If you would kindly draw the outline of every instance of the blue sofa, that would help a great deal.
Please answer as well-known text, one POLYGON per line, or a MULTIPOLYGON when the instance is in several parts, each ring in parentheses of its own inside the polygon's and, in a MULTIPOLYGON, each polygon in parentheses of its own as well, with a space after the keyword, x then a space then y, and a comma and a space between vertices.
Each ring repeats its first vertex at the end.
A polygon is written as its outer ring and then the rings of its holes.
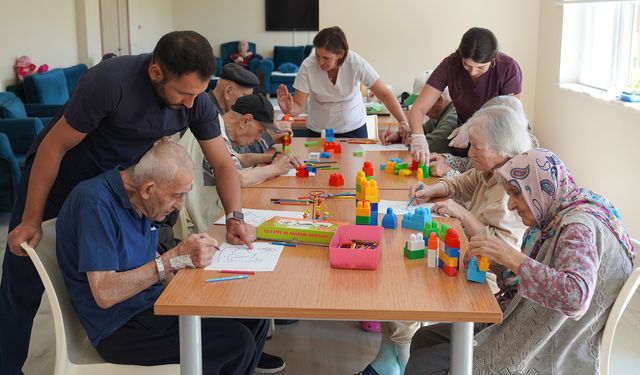
MULTIPOLYGON (((310 54, 313 46, 275 46, 274 49, 273 59, 267 58, 261 61, 256 72, 262 83, 259 91, 266 94, 276 94, 277 87, 281 84, 285 84, 292 93, 294 90, 292 85, 298 72, 281 72, 279 69, 286 63, 293 64, 299 68, 304 59, 310 54)), ((291 65, 285 66, 290 68, 291 65)))
POLYGON ((69 99, 76 87, 80 78, 88 69, 85 64, 78 64, 70 67, 58 69, 53 69, 47 72, 32 75, 25 77, 23 83, 7 86, 7 91, 12 92, 26 103, 53 104, 63 104, 69 99))

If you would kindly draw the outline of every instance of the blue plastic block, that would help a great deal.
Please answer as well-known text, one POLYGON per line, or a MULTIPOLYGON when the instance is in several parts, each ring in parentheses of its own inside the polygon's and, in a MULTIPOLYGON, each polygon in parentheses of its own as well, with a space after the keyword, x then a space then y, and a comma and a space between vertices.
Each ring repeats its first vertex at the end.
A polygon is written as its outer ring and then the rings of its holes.
POLYGON ((317 171, 318 170, 314 167, 307 167, 305 168, 308 172, 312 173, 316 173, 317 171))
POLYGON ((320 154, 320 158, 329 158, 331 157, 331 153, 329 152, 323 152, 320 154))
POLYGON ((371 210, 374 211, 378 212, 378 203, 370 203, 371 207, 371 210))
POLYGON ((391 158, 390 161, 392 162, 401 163, 401 159, 399 158, 391 158))
POLYGON ((480 271, 478 269, 478 264, 477 259, 475 256, 468 262, 467 273, 467 280, 483 284, 486 280, 486 272, 480 271))
POLYGON ((370 221, 369 225, 377 226, 378 224, 378 212, 376 209, 375 212, 372 208, 370 219, 370 221))
POLYGON ((381 164, 380 165, 380 170, 383 171, 385 170, 386 164, 387 163, 383 163, 381 164))
POLYGON ((447 256, 455 258, 459 258, 459 248, 454 248, 450 247, 445 244, 445 254, 447 254, 447 256))
POLYGON ((426 225, 426 223, 432 220, 430 211, 422 207, 418 207, 414 212, 406 212, 403 218, 402 223, 402 227, 417 230, 422 232, 426 225))
POLYGON ((395 214, 393 213, 393 209, 389 206, 386 213, 383 217, 381 225, 385 228, 388 229, 396 229, 397 227, 397 218, 395 214))

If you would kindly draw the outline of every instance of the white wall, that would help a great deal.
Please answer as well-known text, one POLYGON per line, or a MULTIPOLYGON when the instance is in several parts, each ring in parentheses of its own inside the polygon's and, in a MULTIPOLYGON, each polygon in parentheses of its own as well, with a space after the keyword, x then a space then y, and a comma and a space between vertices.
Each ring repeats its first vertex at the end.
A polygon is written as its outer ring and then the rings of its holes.
POLYGON ((129 30, 130 36, 131 54, 136 54, 152 52, 157 42, 164 34, 173 30, 173 13, 172 0, 129 0, 129 30))
MULTIPOLYGON (((480 26, 489 28, 496 33, 503 51, 515 58, 519 62, 524 73, 524 85, 523 100, 528 113, 534 112, 536 74, 539 1, 486 0, 479 2, 460 1, 410 0, 381 1, 351 0, 321 0, 320 5, 320 28, 337 25, 344 29, 351 48, 365 57, 381 75, 383 81, 392 85, 395 92, 410 91, 415 76, 425 69, 434 67, 458 46, 462 34, 471 26, 480 26)), ((273 45, 293 45, 293 32, 265 32, 265 0, 174 0, 173 18, 175 29, 193 29, 205 35, 214 46, 214 52, 219 53, 218 44, 240 39, 247 39, 256 43, 258 53, 271 57, 273 45)), ((298 32, 296 36, 297 44, 310 44, 315 33, 298 32)))
POLYGON ((65 67, 78 63, 75 0, 58 0, 54 1, 42 0, 27 0, 19 2, 3 1, 0 7, 2 18, 0 25, 0 34, 2 38, 0 45, 0 91, 4 91, 5 86, 16 82, 13 68, 16 58, 23 55, 29 56, 36 65, 47 63, 50 68, 65 67))
POLYGON ((589 188, 611 200, 619 208, 627 228, 635 238, 640 237, 640 202, 637 189, 640 184, 640 170, 637 163, 640 159, 640 148, 637 143, 640 138, 640 111, 624 107, 618 103, 610 103, 581 94, 562 89, 558 87, 561 44, 563 7, 554 6, 552 1, 540 1, 540 28, 538 45, 537 84, 536 92, 535 131, 543 146, 557 153, 573 173, 578 185, 589 188))

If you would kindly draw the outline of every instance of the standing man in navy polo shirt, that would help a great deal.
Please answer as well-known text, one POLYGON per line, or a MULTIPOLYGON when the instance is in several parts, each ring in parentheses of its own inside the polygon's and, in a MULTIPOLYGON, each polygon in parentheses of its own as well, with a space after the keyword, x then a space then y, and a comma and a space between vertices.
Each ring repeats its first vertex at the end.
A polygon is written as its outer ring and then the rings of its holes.
POLYGON ((66 197, 78 183, 119 166, 126 168, 136 163, 157 140, 189 127, 198 140, 205 156, 220 181, 217 188, 228 217, 227 224, 227 242, 251 244, 250 232, 242 220, 240 187, 238 175, 220 134, 216 110, 208 94, 204 93, 210 78, 215 70, 215 59, 211 45, 203 36, 192 31, 178 31, 163 35, 151 55, 125 56, 106 60, 91 69, 83 76, 69 101, 42 132, 28 154, 24 172, 9 226, 8 249, 5 253, 0 295, 0 374, 7 375, 19 374, 27 354, 33 318, 38 309, 44 288, 32 263, 18 245, 27 240, 31 246, 37 246, 42 234, 41 222, 56 217, 66 197))

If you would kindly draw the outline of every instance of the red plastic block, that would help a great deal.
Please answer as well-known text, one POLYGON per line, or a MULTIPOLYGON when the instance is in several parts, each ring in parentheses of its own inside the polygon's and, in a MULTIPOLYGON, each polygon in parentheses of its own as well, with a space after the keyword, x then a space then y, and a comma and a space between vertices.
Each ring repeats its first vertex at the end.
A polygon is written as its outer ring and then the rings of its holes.
POLYGON ((365 173, 366 176, 373 176, 373 166, 371 162, 369 161, 365 161, 362 169, 365 173))
POLYGON ((418 169, 418 162, 416 160, 412 160, 411 164, 408 167, 409 170, 413 171, 418 169))
POLYGON ((344 184, 344 177, 339 173, 334 173, 330 175, 329 181, 329 185, 332 186, 343 186, 344 184))
POLYGON ((450 247, 460 249, 460 241, 458 233, 452 228, 448 228, 445 239, 445 244, 450 247))
POLYGON ((339 143, 335 143, 337 144, 334 144, 333 150, 336 154, 340 154, 342 150, 341 149, 341 145, 339 143))
POLYGON ((301 166, 296 168, 296 176, 299 177, 309 177, 309 171, 307 171, 305 166, 301 166))
POLYGON ((335 145, 333 142, 325 142, 324 147, 324 151, 326 152, 330 151, 334 149, 335 145))

